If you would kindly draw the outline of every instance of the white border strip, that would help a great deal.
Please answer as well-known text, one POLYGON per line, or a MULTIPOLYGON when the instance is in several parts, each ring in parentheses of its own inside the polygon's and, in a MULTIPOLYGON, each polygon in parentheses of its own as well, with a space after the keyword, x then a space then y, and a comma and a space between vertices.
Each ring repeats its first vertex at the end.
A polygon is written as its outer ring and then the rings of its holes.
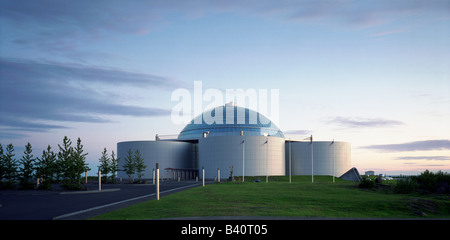
MULTIPOLYGON (((53 218, 53 220, 56 220, 75 215, 87 212, 104 208, 119 204, 144 198, 156 195, 156 193, 152 193, 154 194, 150 194, 125 200, 120 201, 108 204, 95 207, 70 213, 58 216, 53 218)), ((162 192, 160 193, 165 193, 181 189, 190 187, 201 184, 197 183, 196 184, 180 187, 168 190, 162 192)))

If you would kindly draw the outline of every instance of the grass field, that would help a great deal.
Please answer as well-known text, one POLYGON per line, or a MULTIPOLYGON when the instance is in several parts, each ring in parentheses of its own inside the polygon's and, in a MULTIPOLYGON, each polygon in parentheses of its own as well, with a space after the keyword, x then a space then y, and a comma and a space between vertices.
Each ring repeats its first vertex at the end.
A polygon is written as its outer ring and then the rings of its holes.
POLYGON ((311 176, 292 176, 292 183, 288 183, 288 176, 269 177, 269 183, 265 183, 265 177, 260 177, 261 182, 255 183, 251 177, 245 177, 246 182, 226 182, 209 184, 204 187, 198 187, 162 197, 159 201, 153 200, 128 207, 95 217, 92 219, 154 219, 180 217, 209 216, 258 216, 323 217, 379 218, 450 218, 450 199, 448 195, 432 196, 398 194, 382 190, 369 190, 358 188, 358 183, 346 181, 336 178, 336 182, 332 184, 332 178, 328 176, 314 176, 314 183, 311 183, 311 176), (427 215, 421 216, 416 214, 419 210, 427 215))

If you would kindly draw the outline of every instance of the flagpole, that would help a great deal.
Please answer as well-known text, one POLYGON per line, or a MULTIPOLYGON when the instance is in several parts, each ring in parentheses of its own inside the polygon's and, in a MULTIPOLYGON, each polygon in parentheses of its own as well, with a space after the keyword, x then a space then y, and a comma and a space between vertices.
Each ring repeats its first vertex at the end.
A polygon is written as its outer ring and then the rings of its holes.
POLYGON ((243 173, 242 171, 243 177, 243 183, 245 180, 245 140, 242 141, 243 147, 243 156, 242 154, 243 160, 243 173))
POLYGON ((313 166, 313 137, 311 134, 311 154, 312 168, 311 167, 312 173, 312 184, 314 181, 313 166))
POLYGON ((268 164, 268 156, 269 158, 268 153, 268 148, 269 146, 268 141, 268 137, 267 139, 266 154, 266 183, 268 183, 268 168, 267 170, 268 166, 267 168, 268 164))
POLYGON ((291 172, 292 174, 291 165, 291 140, 289 137, 289 181, 291 184, 291 172))
POLYGON ((266 142, 263 144, 266 144, 266 148, 265 161, 265 165, 266 179, 266 183, 268 183, 268 173, 267 169, 268 159, 268 137, 271 136, 267 133, 264 133, 264 136, 266 136, 266 142))
POLYGON ((335 181, 335 159, 334 148, 335 150, 334 145, 334 140, 333 138, 332 145, 332 149, 333 165, 333 184, 335 181))

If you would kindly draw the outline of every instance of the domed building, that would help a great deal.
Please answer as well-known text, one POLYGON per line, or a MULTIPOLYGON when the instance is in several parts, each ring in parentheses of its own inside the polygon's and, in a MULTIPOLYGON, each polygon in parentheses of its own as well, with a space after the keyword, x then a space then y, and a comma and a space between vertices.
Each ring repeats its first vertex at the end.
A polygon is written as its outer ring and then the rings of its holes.
MULTIPOLYGON (((220 169, 222 179, 227 179, 232 170, 234 176, 267 176, 300 175, 329 175, 340 176, 350 169, 350 144, 343 142, 317 142, 286 139, 282 131, 264 115, 250 109, 228 104, 208 110, 197 116, 181 131, 177 138, 161 140, 157 135, 154 141, 138 141, 118 142, 117 147, 117 153, 120 158, 121 170, 130 149, 134 153, 138 148, 147 167, 144 173, 144 178, 152 178, 155 165, 159 162, 160 176, 164 178, 196 179, 205 168, 205 178, 212 179, 218 177, 218 169, 220 169)), ((118 177, 128 177, 124 172, 119 172, 118 177)))
POLYGON ((177 139, 198 139, 202 138, 204 133, 208 134, 208 136, 240 136, 242 131, 247 136, 265 136, 263 134, 284 138, 282 131, 265 116, 255 111, 246 108, 230 105, 232 104, 227 104, 227 105, 214 108, 210 110, 206 111, 195 118, 182 130, 177 139))

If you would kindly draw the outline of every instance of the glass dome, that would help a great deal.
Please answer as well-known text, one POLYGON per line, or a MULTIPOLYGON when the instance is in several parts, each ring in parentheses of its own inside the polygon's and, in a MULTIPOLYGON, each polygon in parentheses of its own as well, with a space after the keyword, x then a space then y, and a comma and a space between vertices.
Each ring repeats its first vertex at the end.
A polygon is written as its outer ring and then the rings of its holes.
POLYGON ((179 134, 178 139, 198 139, 202 137, 205 132, 209 136, 239 136, 242 130, 245 136, 262 136, 266 135, 284 138, 284 135, 280 129, 265 116, 255 111, 241 107, 229 105, 224 106, 220 106, 204 112, 193 119, 179 134))

